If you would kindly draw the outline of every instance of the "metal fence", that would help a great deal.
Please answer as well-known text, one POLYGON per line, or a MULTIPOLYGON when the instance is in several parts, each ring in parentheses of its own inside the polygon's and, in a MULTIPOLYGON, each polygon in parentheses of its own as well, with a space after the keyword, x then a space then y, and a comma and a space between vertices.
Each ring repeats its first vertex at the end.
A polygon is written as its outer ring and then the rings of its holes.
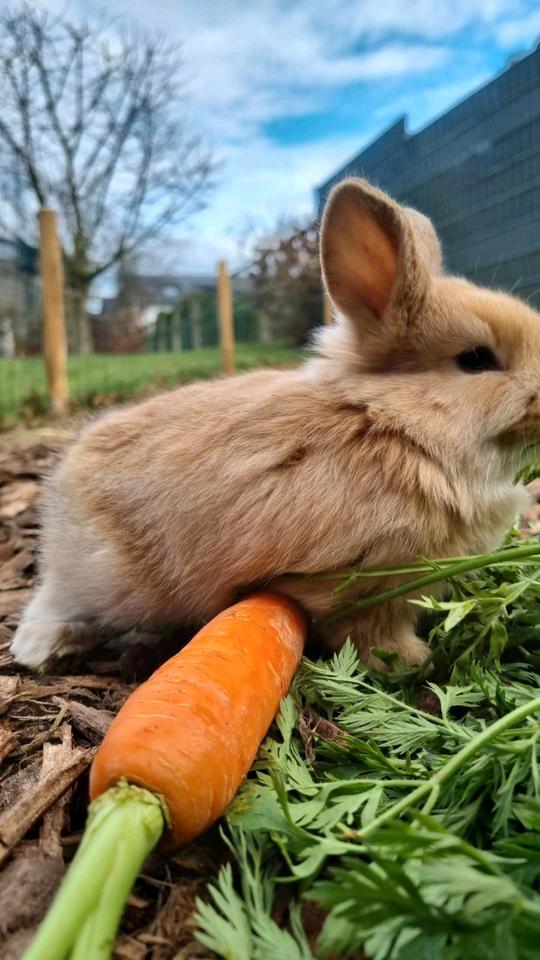
MULTIPOLYGON (((218 375, 223 368, 219 326, 217 289, 183 294, 173 307, 156 311, 155 319, 148 318, 148 311, 119 305, 107 314, 91 315, 89 319, 94 348, 91 353, 81 353, 81 304, 71 291, 66 290, 64 295, 68 349, 68 377, 71 408, 83 407, 95 409, 139 395, 199 378, 218 375)), ((41 292, 39 278, 0 260, 0 426, 10 425, 14 420, 44 414, 48 408, 42 349, 41 292)), ((245 290, 233 296, 232 313, 236 368, 242 370, 261 365, 277 365, 292 363, 299 357, 294 343, 297 333, 271 321, 258 302, 254 292, 245 290)), ((313 324, 313 318, 322 317, 322 295, 318 295, 301 325, 306 329, 313 324)))
MULTIPOLYGON (((193 293, 185 296, 173 309, 159 313, 154 324, 147 330, 146 348, 155 351, 186 351, 218 346, 219 340, 219 330, 217 316, 217 293, 193 293)), ((234 295, 233 310, 235 341, 241 343, 271 343, 274 338, 270 326, 264 322, 264 313, 259 310, 255 294, 234 295)))

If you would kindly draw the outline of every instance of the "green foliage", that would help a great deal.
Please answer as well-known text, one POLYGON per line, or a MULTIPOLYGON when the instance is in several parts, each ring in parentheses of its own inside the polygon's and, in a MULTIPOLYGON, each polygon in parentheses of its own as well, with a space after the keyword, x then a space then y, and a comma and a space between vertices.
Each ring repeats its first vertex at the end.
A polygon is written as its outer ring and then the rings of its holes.
MULTIPOLYGON (((362 956, 376 960, 528 960, 538 957, 540 938, 540 772, 537 753, 540 736, 540 543, 531 539, 528 554, 497 555, 473 572, 451 578, 449 597, 441 602, 428 597, 416 602, 423 608, 432 655, 427 668, 370 676, 349 643, 329 661, 305 660, 277 719, 275 735, 264 742, 252 774, 228 811, 226 832, 233 858, 198 909, 199 936, 214 957, 242 960, 249 958, 348 958, 362 956), (319 937, 307 937, 302 924, 302 903, 316 901, 328 913, 319 937), (286 892, 289 914, 278 926, 272 914, 286 892)), ((434 567, 421 560, 413 574, 434 567)))
POLYGON ((290 344, 300 346, 306 343, 312 330, 323 322, 323 307, 322 286, 319 253, 319 232, 316 222, 302 223, 281 223, 274 235, 261 238, 255 244, 253 260, 250 273, 258 309, 264 316, 275 337, 290 344))
MULTIPOLYGON (((139 396, 149 390, 175 386, 193 380, 216 376, 223 369, 219 347, 204 347, 197 351, 127 354, 101 354, 70 356, 68 360, 68 377, 72 402, 83 406, 98 407, 139 396)), ((46 410, 44 363, 41 357, 11 359, 0 358, 0 428, 19 416, 31 417, 46 410)), ((236 352, 237 367, 240 371, 263 366, 285 366, 297 364, 302 359, 300 351, 276 343, 271 345, 255 344, 238 344, 236 352)))
POLYGON ((264 857, 268 852, 268 842, 253 835, 232 829, 229 841, 238 863, 240 874, 240 893, 235 888, 231 868, 228 863, 221 871, 216 884, 210 888, 211 903, 198 900, 197 906, 199 922, 202 928, 199 934, 200 941, 219 956, 237 960, 314 960, 301 923, 299 907, 295 904, 290 905, 290 930, 280 927, 270 916, 273 900, 276 874, 272 867, 272 859, 264 857))

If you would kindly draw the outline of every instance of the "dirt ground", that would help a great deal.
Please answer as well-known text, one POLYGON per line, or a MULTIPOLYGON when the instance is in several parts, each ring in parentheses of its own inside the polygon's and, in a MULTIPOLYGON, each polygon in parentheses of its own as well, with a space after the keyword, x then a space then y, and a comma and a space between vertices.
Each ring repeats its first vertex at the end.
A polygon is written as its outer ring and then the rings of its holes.
MULTIPOLYGON (((75 425, 0 433, 0 960, 17 960, 32 937, 79 842, 85 820, 88 768, 96 749, 115 713, 135 686, 173 652, 170 640, 148 646, 142 637, 128 643, 126 638, 115 648, 100 647, 86 660, 67 659, 58 664, 57 672, 37 677, 16 669, 9 653, 10 639, 35 581, 39 526, 40 483, 73 435, 75 425)), ((199 841, 171 857, 151 856, 129 900, 114 956, 120 960, 194 960, 204 952, 194 939, 191 919, 196 895, 201 894, 226 854, 215 829, 199 841)), ((540 532, 540 482, 535 481, 533 491, 536 501, 523 521, 523 535, 540 532)), ((319 917, 313 917, 313 928, 320 926, 319 917)))

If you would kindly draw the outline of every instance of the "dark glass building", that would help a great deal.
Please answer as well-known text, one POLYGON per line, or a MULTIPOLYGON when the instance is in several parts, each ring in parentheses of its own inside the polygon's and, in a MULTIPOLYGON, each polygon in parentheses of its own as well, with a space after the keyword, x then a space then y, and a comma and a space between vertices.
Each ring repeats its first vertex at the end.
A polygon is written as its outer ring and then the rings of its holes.
POLYGON ((540 308, 540 42, 532 53, 512 62, 501 74, 414 135, 407 134, 405 118, 401 118, 365 149, 317 189, 319 216, 330 188, 343 177, 355 175, 367 177, 401 201, 420 210, 432 219, 441 237, 445 262, 449 272, 465 276, 483 285, 510 290, 540 308))

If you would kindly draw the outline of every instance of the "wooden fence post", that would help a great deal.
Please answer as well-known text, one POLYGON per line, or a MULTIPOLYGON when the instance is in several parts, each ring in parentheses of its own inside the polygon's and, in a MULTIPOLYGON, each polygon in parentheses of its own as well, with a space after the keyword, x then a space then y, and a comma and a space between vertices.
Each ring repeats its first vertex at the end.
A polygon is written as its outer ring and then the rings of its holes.
POLYGON ((323 288, 323 320, 325 325, 330 325, 333 323, 332 306, 330 299, 327 292, 323 288))
POLYGON ((52 412, 59 415, 65 413, 69 394, 67 376, 67 354, 64 307, 64 278, 62 254, 58 237, 56 213, 52 209, 42 208, 38 214, 40 238, 40 265, 42 296, 43 330, 43 343, 47 388, 49 403, 52 412))
POLYGON ((218 268, 218 316, 223 365, 223 369, 226 374, 233 374, 235 370, 235 350, 232 300, 230 279, 225 261, 219 261, 218 268))

